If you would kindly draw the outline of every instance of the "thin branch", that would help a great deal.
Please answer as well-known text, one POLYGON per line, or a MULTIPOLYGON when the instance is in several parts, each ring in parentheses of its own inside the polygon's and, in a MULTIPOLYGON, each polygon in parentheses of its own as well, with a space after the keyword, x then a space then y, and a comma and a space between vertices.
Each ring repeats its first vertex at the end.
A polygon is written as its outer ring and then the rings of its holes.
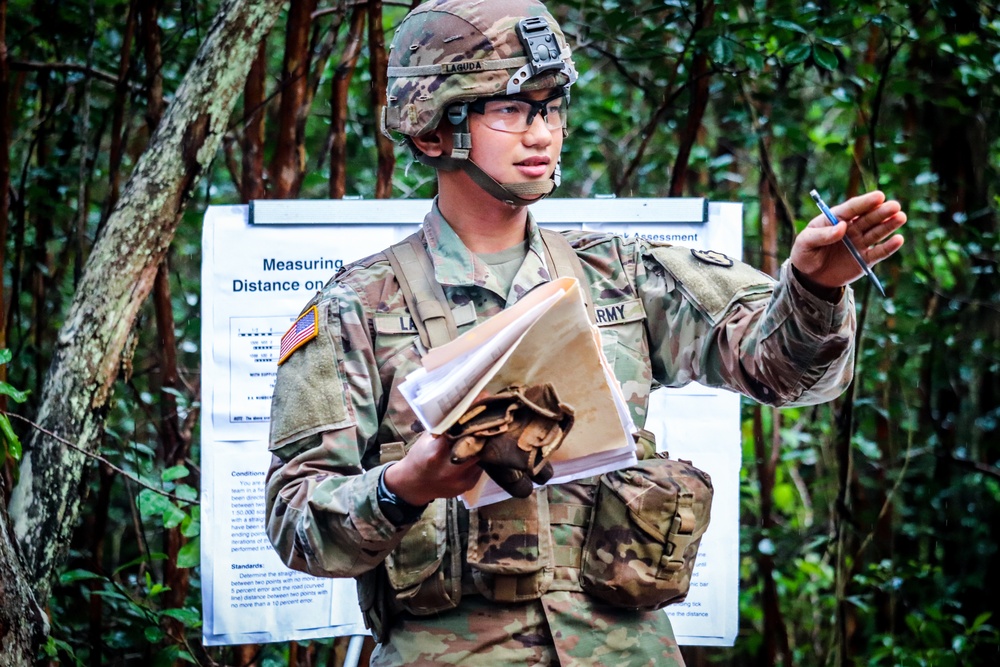
POLYGON ((99 454, 89 452, 69 441, 55 434, 29 419, 18 414, 0 410, 0 413, 8 417, 12 417, 28 425, 39 432, 68 447, 86 456, 106 465, 113 470, 127 479, 158 494, 180 503, 191 505, 200 505, 199 501, 182 498, 162 489, 152 486, 115 465, 99 454))
POLYGON ((621 179, 617 183, 615 189, 615 195, 621 194, 621 190, 628 184, 641 162, 645 152, 663 116, 682 92, 696 81, 696 77, 692 77, 687 83, 668 93, 674 86, 680 71, 680 67, 688 51, 697 31, 693 30, 686 38, 683 48, 679 53, 669 80, 663 89, 664 93, 662 102, 654 113, 651 119, 643 128, 643 138, 640 145, 621 179))
POLYGON ((778 180, 770 157, 770 153, 763 138, 763 129, 758 117, 755 107, 748 91, 743 76, 737 78, 740 93, 751 117, 752 129, 758 141, 761 167, 778 201, 783 217, 791 232, 793 238, 796 233, 792 209, 779 186, 778 180))
MULTIPOLYGON (((10 60, 9 65, 10 69, 15 71, 42 72, 77 73, 86 74, 90 78, 117 86, 119 82, 118 75, 107 72, 82 64, 67 62, 57 62, 49 63, 36 61, 10 60)), ((142 92, 142 86, 134 83, 129 83, 129 88, 134 92, 142 92)))
MULTIPOLYGON (((346 10, 360 6, 367 6, 370 0, 350 0, 352 1, 342 3, 336 7, 318 10, 314 11, 311 15, 311 19, 314 20, 332 14, 345 14, 346 10)), ((383 0, 381 4, 384 6, 397 6, 406 8, 412 10, 417 3, 401 0, 383 0)))
POLYGON ((947 457, 950 461, 959 465, 959 466, 971 469, 981 473, 989 475, 1000 480, 1000 468, 980 462, 951 455, 947 457))
MULTIPOLYGON (((892 502, 902 483, 905 478, 912 456, 913 448, 914 430, 910 429, 908 433, 908 440, 903 465, 896 480, 891 489, 887 494, 877 517, 873 524, 876 527, 888 512, 892 502)), ((854 558, 854 562, 860 562, 861 556, 872 541, 876 533, 876 529, 873 528, 866 536, 857 550, 854 558)), ((1000 470, 994 469, 994 473, 1000 478, 1000 470)))
POLYGON ((646 150, 654 135, 656 128, 660 123, 663 116, 684 89, 683 85, 665 98, 656 110, 650 120, 643 128, 641 142, 629 165, 615 188, 615 194, 621 194, 621 189, 625 187, 630 180, 640 164, 646 150))
POLYGON ((643 91, 648 97, 653 93, 643 83, 623 66, 622 59, 598 44, 591 42, 584 43, 577 35, 577 49, 589 49, 606 58, 622 76, 627 81, 637 88, 643 91))
POLYGON ((879 180, 879 170, 877 156, 877 127, 886 85, 889 75, 889 66, 902 45, 902 41, 894 46, 890 40, 888 51, 882 65, 874 99, 872 105, 871 122, 869 128, 869 143, 871 147, 871 157, 874 181, 877 187, 879 180))

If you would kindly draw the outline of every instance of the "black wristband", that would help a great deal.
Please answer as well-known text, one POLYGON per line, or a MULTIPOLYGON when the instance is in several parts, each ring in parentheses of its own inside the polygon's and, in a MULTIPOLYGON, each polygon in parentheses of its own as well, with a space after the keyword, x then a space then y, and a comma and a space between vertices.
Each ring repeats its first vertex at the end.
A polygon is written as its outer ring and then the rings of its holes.
POLYGON ((429 504, 418 506, 410 503, 389 490, 384 482, 385 472, 389 466, 385 466, 382 470, 379 477, 376 495, 380 510, 390 522, 397 526, 411 524, 418 520, 429 504))

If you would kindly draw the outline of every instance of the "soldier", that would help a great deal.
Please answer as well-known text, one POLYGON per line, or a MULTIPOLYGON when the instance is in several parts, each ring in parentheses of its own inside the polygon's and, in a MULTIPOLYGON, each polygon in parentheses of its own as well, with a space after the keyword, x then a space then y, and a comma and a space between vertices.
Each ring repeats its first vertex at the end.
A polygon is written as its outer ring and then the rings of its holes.
MULTIPOLYGON (((683 665, 667 616, 656 609, 670 599, 639 599, 646 586, 627 580, 637 563, 625 563, 623 586, 608 583, 592 543, 599 526, 616 526, 620 543, 649 541, 628 518, 610 518, 614 487, 626 495, 633 476, 615 474, 536 489, 532 494, 468 512, 455 497, 474 486, 482 472, 475 459, 453 464, 448 443, 423 431, 395 387, 417 366, 427 345, 418 338, 406 297, 386 252, 347 266, 312 300, 283 346, 272 412, 270 446, 274 456, 267 483, 267 531, 288 566, 319 576, 357 577, 360 603, 378 642, 371 664, 580 664, 683 665)), ((492 316, 553 275, 554 255, 526 207, 558 185, 558 163, 567 123, 570 87, 577 77, 561 28, 537 0, 430 0, 414 9, 400 25, 391 48, 385 128, 402 134, 416 157, 438 172, 439 194, 423 225, 413 259, 428 257, 443 315, 459 333, 492 316)), ((864 275, 840 241, 847 233, 871 265, 899 250, 903 238, 891 234, 906 221, 899 204, 874 191, 833 208, 843 222, 833 227, 818 215, 798 237, 777 282, 726 256, 578 231, 563 234, 596 309, 612 307, 621 317, 601 323, 602 341, 637 425, 642 426, 652 384, 677 387, 692 381, 731 389, 772 405, 810 404, 835 398, 851 380, 855 318, 850 282, 864 275)), ((663 459, 650 458, 637 469, 654 479, 663 459)), ((689 541, 679 551, 690 560, 692 545, 689 541)))

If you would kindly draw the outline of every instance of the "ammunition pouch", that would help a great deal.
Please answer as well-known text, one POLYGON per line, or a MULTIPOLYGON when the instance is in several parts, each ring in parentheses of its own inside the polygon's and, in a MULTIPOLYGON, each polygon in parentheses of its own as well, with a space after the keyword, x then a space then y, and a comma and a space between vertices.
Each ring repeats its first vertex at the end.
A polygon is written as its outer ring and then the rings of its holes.
MULTIPOLYGON (((435 614, 456 608, 463 597, 462 574, 460 508, 455 500, 438 499, 432 503, 382 565, 358 578, 359 601, 367 626, 380 643, 388 637, 394 617, 403 611, 419 616, 435 614)), ((549 506, 544 488, 525 499, 514 498, 472 510, 469 519, 470 536, 466 554, 476 592, 491 600, 502 602, 516 602, 537 599, 550 588, 554 574, 552 529, 549 524, 549 506)))
POLYGON ((386 603, 388 599, 388 593, 385 589, 387 585, 383 566, 379 566, 356 577, 356 587, 359 605, 366 628, 371 632, 376 642, 383 643, 388 637, 388 632, 390 628, 391 617, 388 612, 386 603))
POLYGON ((580 580, 583 591, 613 606, 651 611, 682 600, 687 596, 701 538, 708 526, 713 489, 709 476, 689 463, 666 458, 666 454, 659 454, 634 466, 601 476, 592 521, 583 547, 580 580))
MULTIPOLYGON (((460 602, 462 593, 462 551, 459 500, 442 498, 432 501, 394 550, 387 557, 382 565, 357 578, 359 602, 366 626, 378 642, 387 639, 393 617, 404 610, 417 615, 428 615, 456 608, 460 602)), ((401 459, 406 453, 402 442, 380 444, 379 462, 383 464, 401 459)))
POLYGON ((456 500, 450 499, 437 499, 429 505, 420 518, 410 529, 401 542, 386 558, 385 567, 390 586, 394 594, 393 604, 416 615, 426 615, 456 608, 461 598, 461 560, 458 540, 456 500))
POLYGON ((473 509, 470 514, 470 532, 467 556, 476 588, 487 599, 502 602, 520 602, 539 598, 552 584, 554 572, 552 531, 550 526, 547 493, 545 489, 540 489, 525 498, 515 498, 473 509))

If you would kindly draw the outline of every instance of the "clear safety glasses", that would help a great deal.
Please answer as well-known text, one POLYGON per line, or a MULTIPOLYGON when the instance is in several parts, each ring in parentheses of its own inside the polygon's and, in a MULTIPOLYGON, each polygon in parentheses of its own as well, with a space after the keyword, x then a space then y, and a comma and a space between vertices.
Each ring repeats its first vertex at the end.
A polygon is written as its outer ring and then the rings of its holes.
POLYGON ((546 127, 550 130, 565 128, 567 124, 568 101, 563 92, 561 92, 546 99, 538 101, 528 99, 504 97, 480 99, 469 104, 469 111, 482 115, 486 126, 495 130, 510 133, 526 133, 536 116, 540 114, 546 127))

